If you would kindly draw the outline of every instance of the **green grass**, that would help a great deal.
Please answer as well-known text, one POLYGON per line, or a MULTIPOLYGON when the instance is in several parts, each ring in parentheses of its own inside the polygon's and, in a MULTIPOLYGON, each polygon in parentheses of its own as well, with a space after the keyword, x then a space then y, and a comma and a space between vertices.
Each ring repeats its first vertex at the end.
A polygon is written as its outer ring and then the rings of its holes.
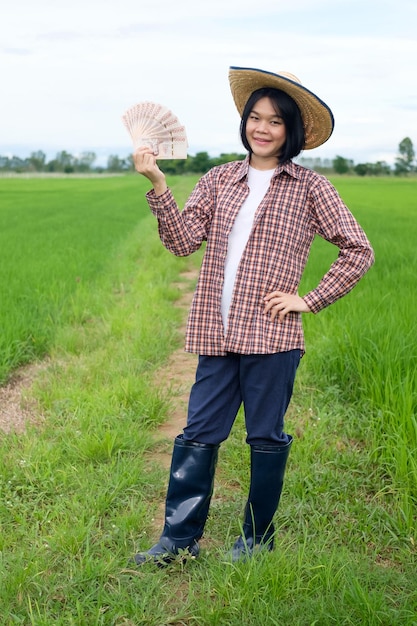
MULTIPOLYGON (((106 307, 106 302, 100 302, 100 283, 112 277, 115 289, 124 290, 124 276, 117 277, 119 246, 123 255, 131 234, 141 230, 141 224, 149 218, 149 212, 140 200, 143 196, 144 182, 141 188, 136 177, 104 177, 77 179, 60 178, 46 179, 0 179, 0 249, 3 257, 0 267, 0 382, 4 382, 16 367, 46 354, 55 340, 56 333, 67 324, 89 324, 91 308, 106 307)), ((137 263, 135 246, 132 247, 130 265, 137 263)), ((122 272, 127 271, 123 261, 122 272)))
MULTIPOLYGON (((6 379, 11 369, 44 354, 49 350, 57 328, 73 321, 83 321, 75 303, 83 300, 81 292, 95 289, 95 283, 105 271, 118 245, 138 224, 142 218, 139 211, 134 212, 133 185, 130 190, 121 179, 106 178, 71 181, 67 179, 0 179, 0 245, 3 261, 0 267, 0 317, 2 332, 0 338, 0 379, 6 379)), ((83 310, 84 320, 88 319, 88 311, 83 310)))
MULTIPOLYGON (((126 562, 135 550, 148 548, 157 535, 152 520, 164 498, 167 475, 155 458, 155 428, 167 418, 172 391, 155 387, 152 373, 182 341, 177 332, 181 313, 172 305, 180 293, 173 285, 182 269, 198 266, 199 256, 177 260, 161 247, 155 223, 142 198, 147 187, 139 176, 114 179, 43 181, 0 181, 1 198, 8 197, 9 215, 20 205, 25 219, 17 220, 6 239, 11 255, 14 237, 25 230, 28 240, 53 188, 61 207, 60 222, 83 231, 82 214, 73 207, 91 207, 89 235, 75 230, 61 245, 77 244, 80 266, 70 271, 42 242, 41 234, 53 231, 40 228, 38 251, 46 250, 41 266, 47 277, 57 264, 65 278, 59 297, 41 291, 49 281, 39 281, 39 297, 54 323, 43 346, 51 360, 30 391, 44 422, 20 435, 4 435, 0 441, 0 589, 1 623, 6 625, 259 626, 279 624, 303 626, 417 625, 415 491, 415 363, 416 345, 413 317, 415 290, 411 277, 414 258, 416 184, 398 180, 338 179, 335 183, 367 232, 376 250, 376 265, 352 294, 316 316, 305 316, 307 352, 301 365, 286 429, 295 435, 281 504, 277 519, 276 550, 249 563, 233 565, 224 558, 238 531, 248 484, 248 453, 241 414, 230 438, 221 448, 215 493, 199 560, 161 570, 148 567, 130 572, 126 562), (31 228, 27 228, 23 197, 38 201, 31 228), (103 231, 91 244, 98 222, 103 231), (83 276, 74 286, 72 275, 83 276)), ((317 241, 304 278, 303 289, 312 288, 335 255, 334 248, 317 241)), ((191 188, 191 178, 171 179, 180 202, 191 188)), ((2 271, 14 277, 33 268, 3 262, 2 271)))
MULTIPOLYGON (((374 451, 374 456, 390 475, 396 486, 401 502, 400 515, 407 518, 403 525, 404 529, 415 528, 414 506, 417 499, 417 326, 416 322, 417 292, 415 288, 415 267, 417 262, 416 241, 417 184, 415 180, 393 179, 372 180, 338 179, 336 183, 340 192, 359 219, 368 234, 375 249, 376 264, 351 294, 315 318, 306 317, 307 340, 311 342, 314 351, 311 372, 316 383, 325 380, 343 401, 356 408, 360 416, 358 430, 374 451)), ((318 245, 314 251, 318 256, 304 282, 313 284, 332 253, 328 246, 318 245)))

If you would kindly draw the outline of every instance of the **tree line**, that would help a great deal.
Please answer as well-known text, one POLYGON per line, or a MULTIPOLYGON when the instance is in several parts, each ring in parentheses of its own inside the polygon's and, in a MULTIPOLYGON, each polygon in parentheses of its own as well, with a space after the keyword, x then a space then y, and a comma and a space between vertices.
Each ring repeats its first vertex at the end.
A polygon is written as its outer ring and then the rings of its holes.
POLYGON ((337 155, 333 162, 333 168, 335 172, 340 174, 351 173, 355 173, 360 176, 371 175, 375 176, 382 175, 389 175, 393 173, 396 175, 406 175, 417 171, 417 167, 414 148, 411 138, 407 137, 400 142, 393 170, 385 161, 379 161, 375 163, 359 163, 355 165, 353 162, 337 155))
MULTIPOLYGON (((16 156, 0 156, 0 172, 33 173, 62 173, 66 174, 79 173, 121 173, 134 171, 133 156, 130 154, 122 159, 119 155, 113 154, 108 157, 106 166, 94 165, 97 158, 95 152, 84 152, 77 156, 73 155, 66 151, 59 151, 54 158, 48 161, 46 155, 41 149, 31 153, 29 157, 23 158, 16 156)), ((189 156, 185 159, 162 160, 158 162, 159 167, 167 174, 204 173, 214 166, 234 160, 239 160, 245 158, 245 154, 232 153, 222 154, 218 157, 210 157, 207 152, 200 152, 193 156, 189 156)))
MULTIPOLYGON (((55 158, 48 161, 46 155, 42 150, 32 152, 28 158, 0 156, 0 172, 31 173, 63 173, 67 174, 78 173, 123 173, 134 171, 133 159, 131 154, 123 158, 117 155, 113 154, 108 157, 106 166, 95 165, 97 158, 95 152, 87 151, 75 156, 64 150, 56 154, 55 158)), ((393 169, 386 161, 378 161, 374 163, 361 163, 355 164, 353 160, 338 155, 333 159, 312 158, 302 156, 297 160, 300 164, 322 173, 355 174, 360 176, 405 175, 417 172, 417 166, 413 144, 410 138, 406 137, 400 142, 393 169)), ((186 159, 162 160, 158 162, 159 167, 167 174, 173 174, 177 175, 191 173, 203 174, 214 166, 234 160, 242 160, 246 154, 232 153, 223 153, 216 157, 210 157, 207 152, 199 152, 194 156, 190 156, 186 159)))

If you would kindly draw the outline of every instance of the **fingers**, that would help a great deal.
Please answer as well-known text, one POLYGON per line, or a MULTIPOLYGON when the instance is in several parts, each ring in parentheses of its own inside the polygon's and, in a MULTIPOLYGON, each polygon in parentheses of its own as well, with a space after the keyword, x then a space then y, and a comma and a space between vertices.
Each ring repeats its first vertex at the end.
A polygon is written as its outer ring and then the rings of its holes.
POLYGON ((274 320, 278 316, 279 321, 282 321, 287 314, 291 310, 285 300, 286 295, 281 292, 276 291, 269 294, 264 298, 265 303, 264 314, 271 312, 271 319, 274 320))
POLYGON ((156 161, 156 157, 152 149, 148 146, 141 146, 135 151, 133 155, 133 159, 135 166, 136 171, 142 174, 146 175, 151 172, 154 171, 157 166, 156 161))
POLYGON ((275 290, 275 291, 269 293, 264 296, 264 301, 268 301, 274 298, 280 297, 288 295, 290 295, 280 291, 279 290, 275 290))
POLYGON ((270 312, 272 321, 278 316, 279 321, 283 321, 286 315, 291 312, 309 312, 310 310, 304 300, 297 294, 292 294, 275 291, 268 294, 264 297, 265 306, 264 311, 265 314, 270 312))
POLYGON ((265 307, 265 314, 274 307, 279 306, 283 303, 285 299, 289 295, 278 291, 274 291, 264 297, 265 307))

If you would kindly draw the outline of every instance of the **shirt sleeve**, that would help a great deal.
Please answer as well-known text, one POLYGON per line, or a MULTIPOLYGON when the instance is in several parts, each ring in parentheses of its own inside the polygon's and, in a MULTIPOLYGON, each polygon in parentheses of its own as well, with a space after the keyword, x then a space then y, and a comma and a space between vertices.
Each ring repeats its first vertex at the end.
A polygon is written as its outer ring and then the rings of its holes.
POLYGON ((311 196, 313 215, 317 234, 339 248, 339 253, 337 258, 316 288, 303 297, 312 312, 316 313, 328 306, 351 291, 361 278, 374 263, 374 253, 370 243, 364 232, 329 181, 323 177, 319 183, 313 187, 311 196))
POLYGON ((168 188, 163 194, 156 196, 153 189, 146 194, 148 205, 158 221, 158 232, 163 245, 171 252, 177 256, 187 256, 199 249, 207 237, 213 210, 213 202, 210 194, 206 176, 199 181, 182 211, 180 211, 171 190, 168 188))

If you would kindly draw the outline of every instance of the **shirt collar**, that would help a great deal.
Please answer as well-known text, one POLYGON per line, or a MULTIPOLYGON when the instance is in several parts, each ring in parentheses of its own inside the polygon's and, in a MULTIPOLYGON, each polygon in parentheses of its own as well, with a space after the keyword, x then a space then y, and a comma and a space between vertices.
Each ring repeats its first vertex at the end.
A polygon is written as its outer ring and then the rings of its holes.
MULTIPOLYGON (((284 163, 278 165, 272 177, 275 178, 283 172, 285 172, 289 175, 296 179, 300 179, 300 176, 297 165, 296 165, 291 161, 287 161, 284 163)), ((245 159, 239 163, 239 166, 236 172, 235 178, 235 182, 238 182, 247 177, 250 163, 249 155, 247 155, 245 159)))

